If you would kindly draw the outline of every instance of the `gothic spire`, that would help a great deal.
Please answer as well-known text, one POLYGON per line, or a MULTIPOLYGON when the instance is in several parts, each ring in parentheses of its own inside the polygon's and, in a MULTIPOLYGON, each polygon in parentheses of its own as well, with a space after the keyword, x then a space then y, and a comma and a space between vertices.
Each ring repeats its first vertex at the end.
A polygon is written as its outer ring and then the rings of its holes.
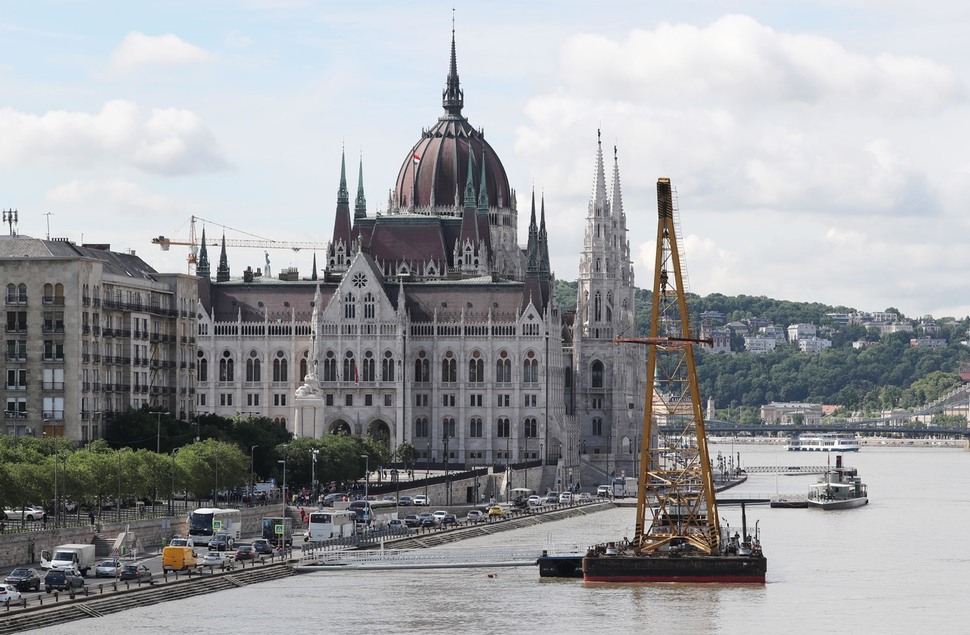
POLYGON ((483 148, 482 153, 481 175, 478 202, 479 211, 488 211, 489 207, 489 203, 486 180, 485 152, 483 148))
POLYGON ((466 184, 465 188, 463 206, 467 208, 476 208, 476 199, 474 183, 473 166, 473 155, 471 146, 469 142, 468 149, 468 156, 466 180, 466 184))
POLYGON ((333 233, 328 253, 328 258, 339 269, 345 267, 350 257, 351 233, 351 224, 349 198, 346 182, 346 172, 345 153, 342 148, 341 161, 341 171, 335 215, 333 233), (337 253, 342 250, 342 254, 337 253))
POLYGON ((463 91, 460 87, 457 69, 455 37, 454 18, 453 23, 450 65, 446 85, 442 96, 443 106, 447 115, 460 117, 463 104, 463 91))
POLYGON ((358 185, 358 189, 355 204, 355 211, 354 218, 357 219, 366 217, 366 201, 364 193, 363 184, 362 157, 361 155, 359 166, 358 185))
POLYGON ((546 228, 544 193, 541 199, 541 209, 540 224, 538 232, 538 250, 539 270, 543 277, 547 277, 550 273, 550 266, 548 248, 548 240, 546 228))
POLYGON ((230 273, 226 250, 225 234, 223 232, 220 257, 216 278, 217 282, 228 282, 230 278, 230 273))
POLYGON ((210 274, 210 265, 207 252, 205 228, 204 226, 202 232, 201 244, 196 271, 197 276, 209 278, 210 274))
POLYGON ((623 211, 618 162, 618 154, 616 146, 614 146, 614 157, 613 182, 611 196, 611 211, 614 216, 618 218, 623 217, 623 211))
POLYGON ((594 188, 592 200, 590 202, 590 208, 591 216, 602 216, 606 214, 606 208, 608 203, 607 198, 605 180, 605 174, 601 138, 601 131, 597 129, 597 151, 594 180, 594 188))
POLYGON ((345 156, 345 152, 342 148, 341 165, 341 170, 340 181, 338 191, 338 196, 337 200, 339 206, 341 203, 349 205, 349 193, 347 187, 345 156))
POLYGON ((539 269, 539 260, 538 230, 536 220, 536 214, 535 193, 533 187, 531 202, 531 213, 528 231, 527 256, 527 273, 536 273, 539 269))
POLYGON ((318 278, 317 268, 316 253, 314 252, 313 256, 312 267, 311 280, 317 280, 318 278))

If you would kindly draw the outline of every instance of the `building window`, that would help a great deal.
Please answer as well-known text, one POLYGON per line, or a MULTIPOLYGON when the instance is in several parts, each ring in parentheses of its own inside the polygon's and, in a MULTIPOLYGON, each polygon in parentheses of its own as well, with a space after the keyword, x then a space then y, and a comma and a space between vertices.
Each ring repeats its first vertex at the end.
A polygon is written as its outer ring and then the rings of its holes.
POLYGON ((346 394, 345 397, 345 406, 350 407, 354 406, 353 405, 353 394, 346 394))
POLYGON ((414 397, 415 399, 415 407, 427 407, 429 402, 429 394, 415 393, 414 397))
POLYGON ((53 369, 43 369, 43 390, 64 390, 64 368, 55 368, 53 369))
POLYGON ((247 393, 247 406, 260 406, 260 395, 257 393, 247 393))
MULTIPOLYGON (((204 352, 200 350, 198 354, 197 381, 202 382, 208 382, 208 363, 204 352)), ((138 358, 136 355, 136 361, 138 358)))
POLYGON ((384 406, 387 407, 391 407, 393 404, 393 395, 390 393, 385 393, 384 396, 384 406))
POLYGON ((232 393, 220 393, 220 406, 233 406, 233 397, 232 393))
POLYGON ((207 405, 206 393, 199 393, 198 396, 198 404, 199 406, 203 406, 207 405))
POLYGON ((223 357, 220 361, 219 368, 219 381, 224 382, 229 382, 234 381, 234 363, 230 352, 224 350, 223 357))
POLYGON ((591 400, 591 408, 595 410, 603 410, 603 401, 604 401, 602 397, 592 397, 591 400))
POLYGON ((299 363, 300 369, 300 373, 299 378, 306 378, 308 371, 308 359, 309 353, 308 351, 304 351, 301 358, 299 363))
POLYGON ((372 294, 368 292, 364 297, 364 319, 371 319, 375 318, 376 314, 375 306, 375 298, 372 294))
POLYGON ((442 407, 455 407, 456 403, 456 395, 452 393, 442 393, 442 407))
POLYGON ((510 394, 497 394, 497 407, 510 407, 510 394))
POLYGON ((328 382, 337 382, 337 365, 335 353, 330 349, 326 354, 323 363, 323 381, 328 382))
POLYGON ((441 379, 442 383, 453 383, 457 382, 457 363, 452 352, 451 351, 447 351, 441 365, 441 379))
POLYGON ((273 360, 273 382, 284 382, 288 380, 287 361, 284 352, 279 350, 276 354, 276 359, 273 360))
POLYGON ((27 387, 27 373, 26 369, 7 369, 7 377, 6 386, 7 390, 25 390, 27 387))
POLYGON ((472 355, 472 359, 469 360, 469 383, 481 383, 485 381, 484 372, 484 362, 479 351, 474 351, 472 355))
POLYGON ((511 436, 510 418, 505 417, 500 417, 497 421, 497 426, 496 428, 498 438, 507 438, 511 436))
POLYGON ((330 407, 334 406, 335 401, 333 393, 327 393, 325 396, 325 405, 330 407))
POLYGON ((483 407, 483 394, 477 393, 470 393, 469 396, 469 407, 483 407))
POLYGON ((602 418, 598 417, 594 417, 592 420, 591 432, 593 436, 602 436, 603 432, 603 422, 602 418))
POLYGON ((382 361, 382 382, 394 382, 394 362, 393 355, 390 350, 384 352, 384 358, 382 361))
POLYGON ((427 417, 420 417, 415 420, 414 436, 417 438, 427 438, 429 435, 429 423, 427 417))
POLYGON ((420 350, 415 361, 415 372, 414 381, 425 383, 430 382, 430 361, 427 357, 425 351, 420 350))
POLYGON ((523 383, 536 383, 539 381, 538 376, 538 361, 534 352, 529 350, 523 363, 523 383))
POLYGON ((282 394, 274 394, 274 406, 286 406, 286 394, 284 393, 282 394))
POLYGON ((496 377, 495 381, 498 383, 509 383, 512 381, 511 376, 511 360, 506 351, 502 351, 496 363, 496 377))
POLYGON ((538 432, 537 419, 533 417, 525 418, 524 425, 524 434, 526 438, 535 438, 538 436, 538 432))
POLYGON ((363 381, 368 382, 374 382, 376 379, 376 361, 372 352, 367 350, 364 355, 363 366, 363 381))
POLYGON ((249 357, 246 362, 246 382, 256 382, 261 381, 261 367, 257 352, 254 350, 250 352, 249 357))
POLYGON ((450 417, 445 417, 442 421, 442 436, 451 438, 456 437, 456 423, 454 418, 450 417))
POLYGON ((596 359, 591 365, 591 386, 594 388, 602 388, 604 379, 604 366, 602 362, 596 359))
POLYGON ((347 319, 356 319, 356 301, 355 297, 351 292, 344 295, 344 317, 347 319))
POLYGON ((364 405, 367 406, 373 406, 373 395, 369 393, 364 395, 364 399, 365 401, 364 405))
POLYGON ((469 433, 469 437, 479 438, 483 437, 483 422, 481 418, 477 417, 473 417, 470 421, 469 433))
POLYGON ((356 383, 359 381, 356 362, 353 353, 350 351, 346 351, 343 363, 343 381, 353 381, 356 383))
POLYGON ((64 361, 64 344, 61 342, 56 342, 52 340, 44 340, 44 361, 64 361))

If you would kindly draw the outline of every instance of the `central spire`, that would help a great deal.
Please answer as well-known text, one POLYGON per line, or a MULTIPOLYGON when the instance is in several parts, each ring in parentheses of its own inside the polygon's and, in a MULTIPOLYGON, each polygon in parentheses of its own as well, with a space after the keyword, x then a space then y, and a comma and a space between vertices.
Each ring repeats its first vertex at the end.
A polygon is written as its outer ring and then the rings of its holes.
POLYGON ((447 115, 460 117, 463 104, 463 92, 460 87, 457 69, 455 37, 454 18, 453 16, 453 22, 450 66, 445 89, 443 92, 443 98, 442 103, 447 115))

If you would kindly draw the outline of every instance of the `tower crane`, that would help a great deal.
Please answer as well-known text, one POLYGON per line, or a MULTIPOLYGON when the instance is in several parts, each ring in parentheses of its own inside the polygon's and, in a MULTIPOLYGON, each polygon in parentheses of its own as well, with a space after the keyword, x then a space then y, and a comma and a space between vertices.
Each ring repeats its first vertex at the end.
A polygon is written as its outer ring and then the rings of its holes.
POLYGON ((278 241, 261 237, 193 215, 190 219, 190 234, 188 239, 180 238, 172 238, 161 235, 151 239, 152 243, 160 246, 163 251, 168 251, 171 245, 190 246, 190 252, 187 259, 190 269, 195 267, 197 263, 200 244, 196 231, 196 221, 202 221, 216 226, 252 236, 254 239, 235 239, 207 238, 207 245, 216 247, 221 245, 224 239, 226 247, 239 247, 271 249, 290 249, 297 251, 304 249, 323 249, 327 248, 327 243, 306 242, 278 241))

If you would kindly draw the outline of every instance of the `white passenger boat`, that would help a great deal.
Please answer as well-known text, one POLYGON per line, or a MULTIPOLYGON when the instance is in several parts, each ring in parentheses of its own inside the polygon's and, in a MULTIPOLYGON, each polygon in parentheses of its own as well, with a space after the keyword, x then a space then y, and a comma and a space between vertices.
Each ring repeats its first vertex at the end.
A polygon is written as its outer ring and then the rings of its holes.
POLYGON ((835 510, 848 509, 862 506, 868 504, 867 487, 862 482, 855 468, 843 467, 841 455, 836 458, 836 464, 835 468, 827 470, 819 479, 817 483, 810 486, 807 498, 807 504, 809 508, 828 510, 835 510))
POLYGON ((849 452, 860 451, 860 444, 856 435, 840 433, 821 433, 819 434, 810 434, 796 435, 789 439, 786 449, 791 451, 849 452))

